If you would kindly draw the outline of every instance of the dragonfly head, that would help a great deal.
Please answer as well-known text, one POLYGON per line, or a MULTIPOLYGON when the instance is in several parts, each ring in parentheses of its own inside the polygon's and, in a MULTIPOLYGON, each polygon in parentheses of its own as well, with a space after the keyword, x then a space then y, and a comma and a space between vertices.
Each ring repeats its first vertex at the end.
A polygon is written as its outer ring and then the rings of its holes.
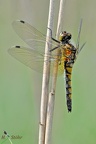
POLYGON ((69 39, 70 40, 72 36, 71 34, 66 32, 67 31, 64 31, 60 33, 59 37, 59 41, 61 41, 63 43, 68 43, 69 39))

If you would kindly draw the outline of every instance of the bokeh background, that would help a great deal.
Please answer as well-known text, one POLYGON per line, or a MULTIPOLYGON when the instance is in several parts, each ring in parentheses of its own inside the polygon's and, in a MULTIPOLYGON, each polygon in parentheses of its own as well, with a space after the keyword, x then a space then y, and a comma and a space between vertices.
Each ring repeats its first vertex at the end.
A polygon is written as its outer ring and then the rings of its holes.
MULTIPOLYGON (((19 37, 14 31, 12 27, 12 21, 17 19, 21 19, 26 21, 34 26, 43 33, 46 33, 47 21, 48 15, 49 1, 41 0, 26 0, 28 1, 20 0, 11 0, 3 1, 5 0, 0 0, 0 143, 4 143, 6 144, 10 142, 8 140, 4 142, 4 139, 2 139, 3 131, 4 129, 8 132, 10 136, 22 136, 22 139, 12 139, 13 144, 27 144, 38 143, 38 125, 39 121, 40 99, 41 91, 42 75, 35 72, 19 62, 9 55, 7 51, 11 46, 16 45, 20 45, 27 46, 19 37)), ((53 125, 52 140, 52 144, 60 144, 64 143, 69 144, 96 144, 96 0, 66 0, 66 4, 64 10, 64 29, 72 33, 74 41, 76 41, 80 19, 83 18, 83 24, 80 44, 86 41, 86 44, 79 56, 74 66, 73 71, 72 77, 73 101, 73 108, 72 113, 68 113, 65 102, 65 91, 64 78, 63 76, 59 77, 57 83, 55 103, 53 125)), ((57 18, 58 16, 59 1, 55 0, 55 9, 54 26, 53 33, 55 38, 57 18)))

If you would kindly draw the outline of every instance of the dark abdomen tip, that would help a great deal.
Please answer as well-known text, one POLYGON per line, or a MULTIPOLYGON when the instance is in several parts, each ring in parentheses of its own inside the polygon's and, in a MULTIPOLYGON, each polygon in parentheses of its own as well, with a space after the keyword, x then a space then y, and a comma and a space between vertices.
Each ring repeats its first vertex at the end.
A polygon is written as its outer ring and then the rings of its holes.
POLYGON ((69 99, 67 101, 68 112, 71 112, 72 110, 72 101, 73 100, 69 99))

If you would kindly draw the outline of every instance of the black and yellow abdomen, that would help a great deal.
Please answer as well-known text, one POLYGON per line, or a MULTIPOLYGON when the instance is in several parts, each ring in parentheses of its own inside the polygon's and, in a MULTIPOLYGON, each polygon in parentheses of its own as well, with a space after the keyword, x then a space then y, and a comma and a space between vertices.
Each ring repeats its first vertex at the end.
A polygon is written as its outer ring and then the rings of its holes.
POLYGON ((74 46, 72 44, 68 43, 64 45, 63 49, 64 63, 64 70, 65 76, 66 90, 66 100, 68 111, 69 112, 73 111, 72 110, 72 90, 71 83, 72 69, 74 62, 76 58, 76 50, 74 46))
POLYGON ((65 76, 66 90, 66 100, 68 111, 71 112, 72 108, 72 93, 71 80, 72 73, 72 69, 71 65, 66 62, 64 62, 65 72, 65 76))

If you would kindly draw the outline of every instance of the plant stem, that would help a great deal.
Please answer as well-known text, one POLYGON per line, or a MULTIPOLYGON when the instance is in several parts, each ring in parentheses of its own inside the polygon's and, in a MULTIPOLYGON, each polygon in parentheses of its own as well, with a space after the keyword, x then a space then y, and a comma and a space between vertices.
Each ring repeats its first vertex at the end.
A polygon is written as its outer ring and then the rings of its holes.
MULTIPOLYGON (((54 63, 53 74, 52 81, 51 90, 49 94, 48 105, 47 110, 46 125, 45 141, 45 144, 50 144, 51 142, 52 130, 52 126, 53 116, 54 110, 55 96, 56 83, 58 70, 58 59, 59 49, 56 50, 57 59, 54 63)), ((63 18, 64 4, 64 0, 60 0, 60 5, 58 18, 57 31, 56 35, 56 39, 58 39, 61 28, 61 25, 63 18)))
MULTIPOLYGON (((49 46, 48 39, 49 38, 51 38, 51 32, 48 28, 47 31, 47 37, 45 49, 44 65, 43 73, 42 86, 41 102, 40 115, 39 131, 39 142, 37 143, 41 144, 45 144, 45 135, 46 121, 47 105, 48 101, 49 87, 50 71, 50 57, 46 56, 49 55, 50 55, 49 49, 50 51, 51 47, 51 43, 49 46)), ((51 29, 52 31, 53 26, 53 22, 54 6, 54 0, 50 0, 49 12, 48 25, 47 27, 51 29)))

